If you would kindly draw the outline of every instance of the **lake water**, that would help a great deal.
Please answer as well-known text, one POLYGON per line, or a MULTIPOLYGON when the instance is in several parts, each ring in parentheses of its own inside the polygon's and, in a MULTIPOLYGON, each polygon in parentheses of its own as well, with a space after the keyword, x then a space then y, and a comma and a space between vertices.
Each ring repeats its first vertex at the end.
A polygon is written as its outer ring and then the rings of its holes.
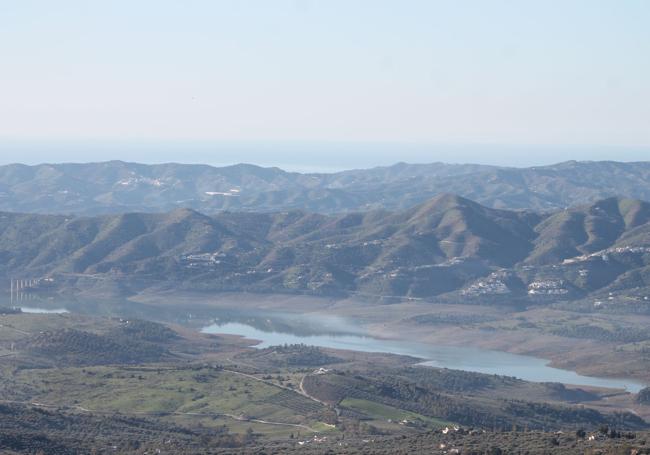
MULTIPOLYGON (((421 358, 424 365, 492 374, 511 376, 530 381, 549 382, 625 389, 635 393, 646 385, 637 381, 626 379, 602 378, 583 376, 571 371, 550 367, 544 359, 489 350, 463 347, 439 346, 423 343, 367 337, 363 327, 354 320, 330 315, 302 315, 289 313, 207 308, 192 308, 185 306, 154 307, 126 300, 67 300, 58 298, 35 300, 31 306, 22 306, 22 311, 29 313, 79 313, 97 316, 138 318, 184 325, 208 333, 219 333, 237 335, 260 341, 256 347, 263 348, 273 345, 302 343, 322 347, 370 352, 381 352, 405 355, 421 358)), ((0 306, 9 306, 13 302, 0 300, 0 306)))
POLYGON ((60 314, 69 313, 68 309, 60 308, 56 308, 48 309, 50 308, 30 307, 23 307, 19 307, 23 313, 47 314, 60 314))
POLYGON ((636 381, 611 378, 599 378, 580 375, 571 371, 550 367, 546 360, 533 357, 483 349, 451 346, 439 346, 422 343, 375 338, 361 335, 322 333, 307 335, 302 331, 299 335, 293 331, 262 330, 249 324, 238 322, 214 323, 201 329, 202 333, 239 335, 246 338, 260 341, 256 348, 264 348, 275 345, 300 343, 321 347, 369 352, 380 352, 412 356, 423 359, 423 365, 498 375, 513 376, 524 380, 538 382, 558 382, 568 384, 624 389, 636 393, 646 385, 636 381))

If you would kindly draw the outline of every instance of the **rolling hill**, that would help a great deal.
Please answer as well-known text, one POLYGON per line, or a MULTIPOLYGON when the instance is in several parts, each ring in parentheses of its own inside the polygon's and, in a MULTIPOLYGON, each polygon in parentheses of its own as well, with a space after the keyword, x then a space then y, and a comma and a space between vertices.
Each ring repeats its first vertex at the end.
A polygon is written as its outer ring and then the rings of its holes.
POLYGON ((222 212, 209 216, 190 209, 178 209, 164 213, 132 213, 116 215, 78 216, 0 213, 0 276, 22 278, 53 278, 54 282, 86 288, 110 281, 125 292, 141 287, 153 286, 212 291, 244 291, 332 295, 353 294, 387 297, 472 299, 476 297, 500 299, 577 299, 623 292, 627 298, 643 298, 650 285, 650 204, 639 200, 610 198, 568 209, 551 212, 493 209, 456 195, 443 193, 415 207, 396 211, 376 210, 329 215, 295 211, 268 213, 222 212))

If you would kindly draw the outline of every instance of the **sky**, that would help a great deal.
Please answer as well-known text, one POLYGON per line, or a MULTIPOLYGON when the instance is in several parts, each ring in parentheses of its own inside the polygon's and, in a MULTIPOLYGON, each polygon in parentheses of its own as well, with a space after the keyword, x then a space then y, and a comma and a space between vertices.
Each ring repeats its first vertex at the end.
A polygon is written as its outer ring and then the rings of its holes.
POLYGON ((177 0, 0 0, 0 162, 95 161, 114 159, 149 162, 172 161, 217 164, 244 162, 308 169, 363 167, 394 162, 478 162, 492 164, 534 165, 572 159, 650 160, 650 2, 645 0, 177 0))

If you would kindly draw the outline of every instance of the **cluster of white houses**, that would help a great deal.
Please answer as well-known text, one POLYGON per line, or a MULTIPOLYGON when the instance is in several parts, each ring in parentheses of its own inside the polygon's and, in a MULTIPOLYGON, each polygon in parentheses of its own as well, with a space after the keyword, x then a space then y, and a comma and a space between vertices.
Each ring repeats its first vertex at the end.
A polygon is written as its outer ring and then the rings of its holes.
POLYGON ((613 254, 645 254, 650 253, 650 247, 646 246, 626 246, 622 247, 613 247, 589 254, 582 255, 566 259, 561 263, 564 265, 572 264, 586 261, 597 258, 601 259, 604 261, 609 261, 610 257, 609 256, 613 254))

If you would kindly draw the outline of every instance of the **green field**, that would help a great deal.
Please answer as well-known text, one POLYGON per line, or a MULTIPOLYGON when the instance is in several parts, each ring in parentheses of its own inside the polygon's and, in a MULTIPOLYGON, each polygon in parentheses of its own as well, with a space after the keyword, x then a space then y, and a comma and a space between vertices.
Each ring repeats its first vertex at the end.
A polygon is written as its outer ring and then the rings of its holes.
POLYGON ((100 413, 116 413, 201 419, 205 425, 221 425, 225 420, 230 422, 259 420, 271 423, 253 422, 255 431, 286 434, 300 430, 308 433, 310 428, 318 432, 332 430, 328 425, 319 425, 318 415, 323 406, 295 392, 232 372, 203 368, 112 367, 95 367, 36 370, 22 370, 16 373, 15 379, 21 383, 26 390, 34 390, 31 400, 44 404, 82 409, 100 413))
POLYGON ((375 419, 391 420, 393 422, 398 423, 404 421, 414 422, 415 421, 420 421, 432 426, 439 427, 451 424, 445 421, 425 416, 415 413, 390 406, 368 400, 352 398, 345 398, 339 405, 367 415, 375 419))

